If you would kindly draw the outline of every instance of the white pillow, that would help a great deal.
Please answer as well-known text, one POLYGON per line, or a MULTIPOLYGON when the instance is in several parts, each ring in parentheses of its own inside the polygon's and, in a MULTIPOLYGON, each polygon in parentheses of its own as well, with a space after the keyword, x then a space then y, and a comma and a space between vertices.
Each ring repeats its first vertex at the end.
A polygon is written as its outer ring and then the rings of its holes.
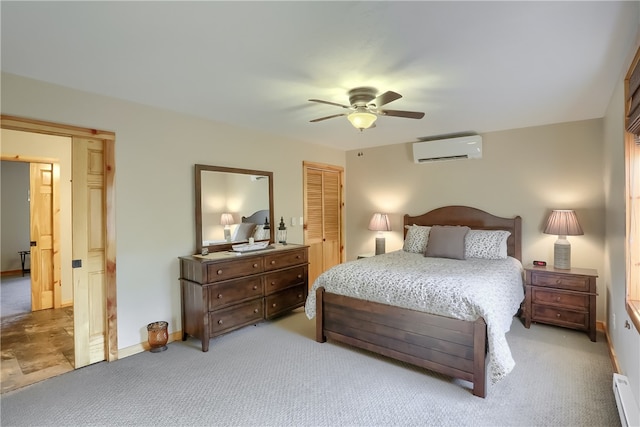
POLYGON ((431 227, 427 226, 419 226, 414 224, 410 226, 406 224, 405 228, 408 230, 404 241, 403 250, 407 252, 416 253, 424 253, 427 245, 428 239, 429 234, 431 227))
POLYGON ((494 259, 507 259, 507 240, 511 233, 507 231, 499 230, 470 230, 467 234, 465 240, 465 258, 471 258, 494 259))

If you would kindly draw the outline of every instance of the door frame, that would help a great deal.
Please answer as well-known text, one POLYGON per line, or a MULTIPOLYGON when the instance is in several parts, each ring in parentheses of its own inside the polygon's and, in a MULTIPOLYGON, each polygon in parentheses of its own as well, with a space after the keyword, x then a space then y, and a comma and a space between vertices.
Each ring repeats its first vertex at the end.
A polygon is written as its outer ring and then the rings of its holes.
MULTIPOLYGON (((116 266, 115 196, 115 133, 113 132, 67 125, 7 115, 2 114, 0 118, 0 128, 42 134, 69 137, 73 144, 73 137, 100 139, 104 142, 104 176, 105 218, 104 225, 105 247, 105 269, 106 303, 105 323, 106 327, 105 348, 105 359, 110 362, 118 359, 117 333, 116 266)), ((6 160, 30 161, 29 159, 16 156, 20 158, 2 158, 6 160)))

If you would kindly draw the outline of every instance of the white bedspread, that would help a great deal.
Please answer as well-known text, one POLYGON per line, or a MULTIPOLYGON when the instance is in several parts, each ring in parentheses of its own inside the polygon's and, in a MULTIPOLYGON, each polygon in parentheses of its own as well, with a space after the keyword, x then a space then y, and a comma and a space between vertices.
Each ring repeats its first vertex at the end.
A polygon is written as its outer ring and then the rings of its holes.
POLYGON ((321 274, 314 283, 306 301, 305 311, 308 318, 312 319, 316 313, 316 301, 315 290, 322 286, 328 292, 464 320, 475 320, 481 316, 487 324, 489 374, 493 384, 507 375, 515 365, 505 335, 509 331, 513 318, 524 298, 522 264, 517 259, 509 257, 502 260, 471 259, 461 260, 425 257, 421 254, 400 251, 340 264, 321 274))

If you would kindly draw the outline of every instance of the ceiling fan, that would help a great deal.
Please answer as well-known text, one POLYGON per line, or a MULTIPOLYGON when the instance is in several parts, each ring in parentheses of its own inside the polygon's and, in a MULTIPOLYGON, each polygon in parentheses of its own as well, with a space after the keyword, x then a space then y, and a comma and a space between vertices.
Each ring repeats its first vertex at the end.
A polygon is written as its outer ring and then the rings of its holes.
POLYGON ((375 126, 375 122, 378 116, 390 116, 417 119, 422 119, 426 113, 420 112, 393 110, 381 109, 380 107, 398 99, 402 98, 402 95, 392 91, 385 92, 377 96, 377 90, 372 87, 359 87, 353 89, 348 92, 350 105, 346 105, 317 99, 309 99, 309 101, 314 102, 337 106, 351 111, 310 120, 310 122, 317 122, 341 116, 346 116, 353 126, 361 131, 375 126))

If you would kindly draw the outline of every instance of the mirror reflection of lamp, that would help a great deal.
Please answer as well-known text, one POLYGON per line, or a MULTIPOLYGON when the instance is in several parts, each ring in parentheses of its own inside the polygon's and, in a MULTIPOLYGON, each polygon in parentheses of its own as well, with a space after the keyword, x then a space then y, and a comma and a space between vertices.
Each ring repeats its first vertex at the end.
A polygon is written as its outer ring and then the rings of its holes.
POLYGON ((230 229, 230 225, 234 224, 233 214, 229 213, 222 213, 220 222, 224 227, 224 237, 227 242, 231 241, 230 229))
POLYGON ((385 238, 383 232, 387 231, 391 231, 390 223, 387 214, 381 213, 374 213, 374 214, 369 224, 369 230, 376 231, 378 232, 376 238, 376 246, 375 255, 385 254, 385 238))

